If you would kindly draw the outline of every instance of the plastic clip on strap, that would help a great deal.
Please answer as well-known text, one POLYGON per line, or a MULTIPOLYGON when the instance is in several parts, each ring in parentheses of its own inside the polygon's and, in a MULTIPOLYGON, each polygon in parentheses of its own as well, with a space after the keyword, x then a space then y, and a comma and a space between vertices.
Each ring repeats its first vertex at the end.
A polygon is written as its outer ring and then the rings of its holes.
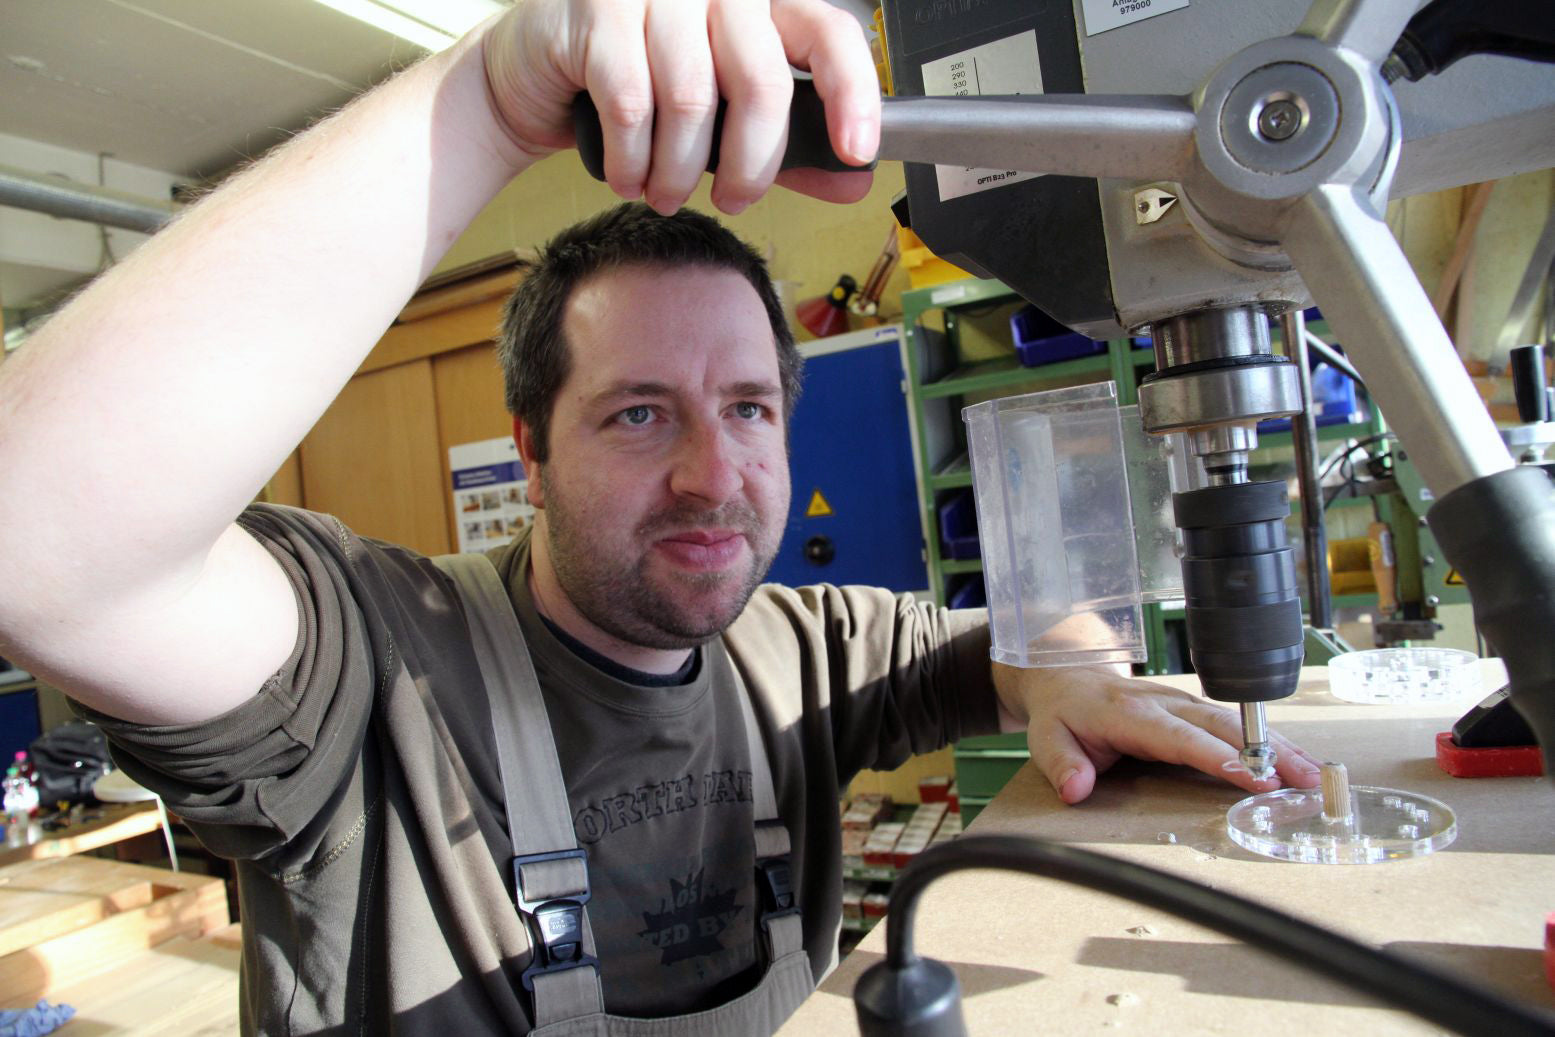
POLYGON ((762 911, 761 920, 766 922, 776 917, 798 913, 797 899, 792 888, 788 833, 780 821, 758 821, 756 825, 757 835, 757 855, 756 866, 762 911))
POLYGON ((584 906, 590 899, 585 850, 575 849, 517 856, 513 860, 517 908, 529 922, 535 949, 533 963, 520 975, 524 989, 533 991, 536 977, 588 965, 598 968, 598 960, 584 951, 584 906), (531 889, 537 895, 530 899, 531 889))

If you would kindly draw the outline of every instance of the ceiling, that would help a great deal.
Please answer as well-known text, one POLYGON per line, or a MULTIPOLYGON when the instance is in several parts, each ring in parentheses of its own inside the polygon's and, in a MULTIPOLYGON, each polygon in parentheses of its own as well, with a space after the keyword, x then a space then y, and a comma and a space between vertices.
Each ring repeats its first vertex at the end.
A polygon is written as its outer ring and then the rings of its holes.
POLYGON ((416 46, 308 0, 4 0, 0 14, 0 132, 94 154, 106 152, 117 159, 195 179, 213 176, 257 154, 424 53, 416 46))
MULTIPOLYGON (((421 48, 310 0, 0 0, 0 133, 111 158, 197 181, 217 178, 303 128, 424 54, 421 48)), ((0 295, 12 305, 61 297, 82 275, 46 268, 0 262, 0 295)), ((868 25, 875 5, 874 0, 832 0, 868 25)))

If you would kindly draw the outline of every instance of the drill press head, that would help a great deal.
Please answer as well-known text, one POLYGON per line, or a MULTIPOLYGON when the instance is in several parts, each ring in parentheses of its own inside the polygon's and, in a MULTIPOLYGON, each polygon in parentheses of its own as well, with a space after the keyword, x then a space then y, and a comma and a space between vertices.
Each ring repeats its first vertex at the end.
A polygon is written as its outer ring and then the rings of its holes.
POLYGON ((1187 432, 1191 451, 1202 460, 1208 485, 1173 495, 1175 518, 1184 540, 1183 578, 1190 657, 1209 697, 1241 704, 1244 738, 1241 762, 1256 778, 1272 775, 1274 760, 1264 722, 1263 703, 1293 693, 1303 658, 1304 629, 1293 555, 1284 527, 1290 507, 1283 482, 1249 482, 1248 453, 1257 446, 1257 421, 1301 411, 1300 386, 1292 363, 1272 353, 1266 315, 1254 306, 1199 311, 1171 318, 1153 326, 1158 370, 1140 386, 1140 409, 1146 430, 1152 433, 1187 432))

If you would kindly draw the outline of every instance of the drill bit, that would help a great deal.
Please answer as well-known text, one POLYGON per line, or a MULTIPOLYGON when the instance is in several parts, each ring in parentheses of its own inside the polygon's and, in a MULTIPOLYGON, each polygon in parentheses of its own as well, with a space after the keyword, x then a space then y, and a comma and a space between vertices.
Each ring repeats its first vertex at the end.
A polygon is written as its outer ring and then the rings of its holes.
POLYGON ((1274 776, 1276 754, 1269 743, 1266 725, 1264 703, 1260 702, 1241 702, 1241 712, 1244 746, 1239 755, 1240 761, 1255 779, 1264 780, 1274 776))

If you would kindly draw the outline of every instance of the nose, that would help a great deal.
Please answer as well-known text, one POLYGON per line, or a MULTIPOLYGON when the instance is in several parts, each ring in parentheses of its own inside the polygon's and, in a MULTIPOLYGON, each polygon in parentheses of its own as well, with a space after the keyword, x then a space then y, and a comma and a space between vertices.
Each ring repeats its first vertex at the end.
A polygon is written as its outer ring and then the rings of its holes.
POLYGON ((680 438, 670 476, 670 489, 676 496, 696 499, 714 507, 727 503, 742 487, 744 483, 733 444, 718 419, 690 422, 680 438))

